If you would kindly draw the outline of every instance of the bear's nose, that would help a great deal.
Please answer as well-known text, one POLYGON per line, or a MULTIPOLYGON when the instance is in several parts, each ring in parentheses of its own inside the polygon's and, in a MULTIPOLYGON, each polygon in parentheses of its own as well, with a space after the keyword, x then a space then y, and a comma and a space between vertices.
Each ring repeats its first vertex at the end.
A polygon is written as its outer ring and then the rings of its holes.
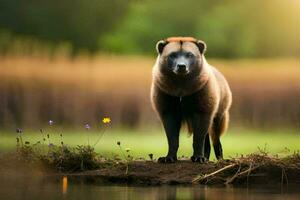
POLYGON ((184 64, 177 64, 178 69, 181 70, 186 70, 186 65, 184 64))

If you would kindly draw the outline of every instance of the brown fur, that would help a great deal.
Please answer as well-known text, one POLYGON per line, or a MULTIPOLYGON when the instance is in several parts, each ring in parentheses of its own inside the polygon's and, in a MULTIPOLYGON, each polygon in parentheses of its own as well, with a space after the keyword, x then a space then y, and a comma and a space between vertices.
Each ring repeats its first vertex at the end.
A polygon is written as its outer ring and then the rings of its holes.
MULTIPOLYGON (((229 116, 229 110, 232 100, 230 88, 224 76, 215 68, 208 64, 204 56, 204 52, 206 47, 204 44, 204 50, 200 52, 195 39, 178 37, 165 40, 163 51, 159 54, 153 69, 153 76, 151 90, 151 100, 153 107, 156 111, 164 125, 164 116, 168 113, 176 115, 176 113, 181 113, 179 118, 180 124, 178 128, 175 122, 171 125, 170 130, 174 125, 173 132, 177 131, 183 121, 187 123, 189 132, 200 132, 207 131, 211 138, 215 148, 220 144, 220 135, 225 132, 228 126, 229 116), (196 76, 192 76, 185 78, 172 77, 163 73, 161 68, 165 67, 165 59, 171 52, 180 50, 192 52, 196 55, 200 71, 200 73, 196 76)), ((195 139, 198 136, 194 136, 194 143, 197 143, 200 137, 195 139)))

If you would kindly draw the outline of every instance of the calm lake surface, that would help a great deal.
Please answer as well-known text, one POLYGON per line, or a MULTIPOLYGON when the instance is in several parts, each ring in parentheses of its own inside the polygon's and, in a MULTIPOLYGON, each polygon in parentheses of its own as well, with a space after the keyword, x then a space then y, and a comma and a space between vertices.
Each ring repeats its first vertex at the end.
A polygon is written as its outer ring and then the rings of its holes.
POLYGON ((51 199, 114 199, 118 200, 137 199, 149 200, 160 199, 181 199, 226 200, 233 200, 237 199, 250 200, 264 200, 269 199, 275 200, 279 199, 292 200, 300 199, 300 190, 296 187, 288 187, 281 188, 281 186, 265 186, 253 188, 216 187, 196 186, 141 186, 113 185, 109 185, 101 183, 87 183, 86 181, 74 180, 67 177, 55 177, 57 178, 41 176, 38 174, 29 176, 23 172, 16 176, 16 174, 4 173, 0 178, 0 200, 20 199, 24 200, 35 199, 40 199, 44 200, 51 199))

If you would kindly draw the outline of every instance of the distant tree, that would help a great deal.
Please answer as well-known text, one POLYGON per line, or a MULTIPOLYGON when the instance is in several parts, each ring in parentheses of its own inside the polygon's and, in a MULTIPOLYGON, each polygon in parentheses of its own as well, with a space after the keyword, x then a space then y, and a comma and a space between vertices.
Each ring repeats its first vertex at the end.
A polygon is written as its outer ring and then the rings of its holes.
POLYGON ((300 13, 299 15, 300 6, 299 2, 294 0, 288 0, 284 1, 278 0, 248 0, 244 1, 236 0, 226 0, 222 1, 214 0, 162 0, 158 1, 146 0, 131 5, 129 12, 125 20, 117 26, 115 30, 102 35, 100 39, 103 50, 112 52, 123 53, 144 54, 155 53, 154 48, 155 42, 163 38, 170 36, 193 36, 205 40, 208 45, 207 56, 227 58, 283 56, 300 56, 300 25, 300 13))
POLYGON ((47 40, 56 42, 65 41, 70 42, 73 46, 75 50, 82 48, 94 51, 98 48, 97 40, 99 36, 113 28, 126 13, 129 4, 129 0, 45 0, 29 0, 25 1, 21 0, 1 0, 0 7, 0 29, 6 29, 17 35, 27 35, 36 37, 43 40, 47 40))
POLYGON ((246 0, 242 1, 238 0, 146 0, 29 0, 25 1, 19 0, 0 0, 0 53, 10 46, 8 41, 18 37, 27 36, 54 44, 64 42, 72 45, 75 51, 83 49, 93 52, 100 50, 106 52, 129 54, 154 54, 154 44, 160 39, 172 36, 194 36, 207 42, 208 46, 207 56, 215 57, 232 58, 251 57, 300 56, 300 13, 300 3, 296 0, 246 0))

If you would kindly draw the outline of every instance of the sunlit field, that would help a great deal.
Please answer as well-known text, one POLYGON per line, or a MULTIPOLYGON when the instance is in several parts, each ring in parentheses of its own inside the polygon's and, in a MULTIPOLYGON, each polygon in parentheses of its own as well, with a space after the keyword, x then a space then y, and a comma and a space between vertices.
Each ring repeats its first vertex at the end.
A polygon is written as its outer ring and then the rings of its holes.
MULTIPOLYGON (((41 127, 47 120, 52 119, 63 125, 74 127, 87 123, 92 123, 104 116, 110 116, 114 122, 114 126, 120 125, 133 128, 157 125, 158 121, 151 107, 149 96, 151 81, 151 71, 156 57, 99 55, 92 57, 86 57, 82 55, 72 59, 63 56, 59 57, 9 56, 1 57, 0 62, 0 126, 11 129, 21 126, 34 128, 41 127)), ((300 98, 300 59, 271 59, 225 60, 208 58, 208 62, 217 67, 226 77, 233 92, 233 105, 231 111, 231 118, 232 124, 246 125, 257 128, 270 128, 281 126, 296 128, 300 128, 299 116, 300 112, 299 104, 300 98)))
MULTIPOLYGON (((136 158, 144 158, 149 159, 149 154, 154 154, 154 158, 164 155, 167 151, 167 141, 165 135, 162 130, 142 131, 118 130, 108 130, 102 135, 102 132, 78 131, 58 131, 63 133, 62 140, 65 145, 73 146, 80 145, 85 145, 89 144, 94 147, 97 153, 109 157, 122 154, 117 142, 121 142, 121 147, 123 151, 128 148, 130 149, 130 154, 136 158), (94 143, 100 138, 99 142, 96 144, 94 143)), ((225 157, 233 157, 261 151, 268 152, 273 155, 277 154, 280 156, 289 155, 299 150, 300 144, 300 136, 297 131, 289 130, 265 131, 236 129, 230 131, 222 137, 223 148, 225 157)), ((52 129, 42 135, 39 131, 33 132, 34 131, 26 132, 26 131, 22 134, 23 142, 28 141, 32 144, 39 141, 46 146, 50 143, 56 145, 61 145, 61 138, 59 133, 56 133, 54 129, 52 129), (49 140, 44 136, 49 132, 50 137, 49 140), (43 142, 43 137, 45 137, 46 141, 43 142)), ((1 131, 0 150, 3 152, 14 150, 16 146, 16 134, 14 133, 1 131)), ((192 137, 188 137, 187 133, 181 132, 180 145, 178 156, 190 156, 192 153, 192 137)), ((211 158, 215 159, 214 155, 212 154, 211 158)))
MULTIPOLYGON (((90 143, 98 153, 111 157, 115 154, 120 154, 120 150, 116 143, 120 140, 122 148, 130 148, 132 156, 147 158, 151 152, 156 157, 166 154, 167 148, 167 141, 163 131, 152 127, 158 127, 160 123, 152 109, 149 98, 152 65, 155 61, 155 57, 120 56, 99 55, 92 57, 79 56, 73 59, 62 57, 21 57, 6 56, 0 59, 0 106, 0 124, 8 130, 19 128, 26 130, 37 130, 41 127, 45 127, 49 119, 53 119, 57 125, 65 127, 67 131, 63 131, 63 143, 73 146, 90 143), (98 143, 94 144, 99 137, 99 133, 85 131, 82 127, 86 123, 95 124, 104 116, 112 117, 112 128, 103 135, 98 143)), ((231 127, 242 127, 242 129, 233 128, 223 137, 224 153, 226 157, 258 151, 258 147, 274 154, 286 154, 298 150, 300 146, 300 136, 298 132, 293 130, 299 130, 300 70, 300 60, 293 59, 217 60, 208 58, 209 62, 219 68, 226 76, 233 91, 233 106, 231 112, 231 127)), ((16 144, 14 132, 1 131, 0 150, 5 151, 13 150, 16 144)), ((181 143, 178 155, 190 156, 192 152, 192 140, 184 132, 181 136, 181 143)), ((39 140, 42 141, 42 136, 36 131, 25 131, 23 135, 24 139, 33 143, 39 140)), ((50 141, 46 140, 44 144, 54 143, 59 145, 61 141, 58 131, 51 131, 50 136, 50 141)))

